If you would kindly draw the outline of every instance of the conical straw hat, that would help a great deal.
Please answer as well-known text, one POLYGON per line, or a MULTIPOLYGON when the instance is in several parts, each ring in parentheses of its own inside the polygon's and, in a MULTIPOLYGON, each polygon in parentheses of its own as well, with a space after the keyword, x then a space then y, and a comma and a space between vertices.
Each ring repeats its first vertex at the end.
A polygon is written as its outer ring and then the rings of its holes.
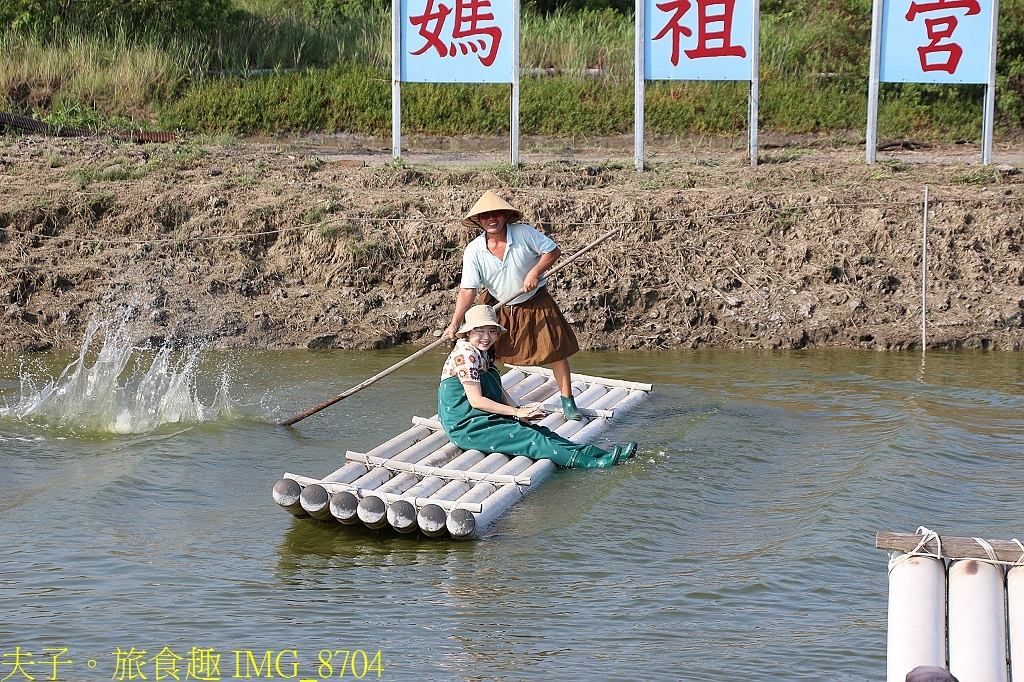
POLYGON ((482 213, 501 210, 509 212, 507 224, 511 224, 521 221, 523 217, 522 212, 516 209, 492 191, 488 189, 476 203, 462 221, 462 225, 471 228, 481 228, 480 222, 474 218, 482 213))

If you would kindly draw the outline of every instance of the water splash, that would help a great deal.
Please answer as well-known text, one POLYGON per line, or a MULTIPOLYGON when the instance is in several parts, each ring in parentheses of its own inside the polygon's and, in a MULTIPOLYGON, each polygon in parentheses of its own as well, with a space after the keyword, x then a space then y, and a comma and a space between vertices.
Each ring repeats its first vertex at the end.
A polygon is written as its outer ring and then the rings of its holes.
POLYGON ((200 423, 232 414, 232 406, 228 393, 229 382, 226 372, 219 377, 211 405, 205 405, 197 394, 198 366, 204 354, 202 347, 178 352, 166 345, 155 351, 137 348, 131 340, 131 309, 122 312, 118 322, 94 318, 89 322, 79 356, 65 368, 59 378, 39 387, 40 381, 24 371, 20 374, 21 398, 16 405, 0 407, 0 418, 11 418, 76 430, 129 434, 147 433, 167 423, 200 423), (104 331, 102 347, 90 366, 88 361, 95 334, 104 331), (145 360, 153 354, 147 370, 145 360))

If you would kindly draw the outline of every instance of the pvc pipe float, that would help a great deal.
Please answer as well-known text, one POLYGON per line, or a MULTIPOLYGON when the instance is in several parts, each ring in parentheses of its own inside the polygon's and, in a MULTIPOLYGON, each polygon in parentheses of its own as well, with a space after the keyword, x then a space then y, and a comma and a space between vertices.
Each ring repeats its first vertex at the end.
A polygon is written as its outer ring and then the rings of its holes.
POLYGON ((504 387, 507 391, 520 382, 528 375, 522 369, 511 369, 501 376, 501 380, 504 387))
MULTIPOLYGON (((482 511, 474 514, 470 512, 474 519, 472 528, 456 537, 464 539, 479 537, 513 504, 526 494, 527 490, 514 486, 502 486, 482 502, 482 511)), ((533 482, 531 487, 546 479, 557 467, 551 460, 544 459, 534 461, 523 473, 530 476, 533 482)), ((464 520, 466 515, 461 512, 457 521, 461 524, 460 529, 468 526, 468 520, 464 520)), ((467 510, 453 510, 450 519, 455 517, 455 511, 463 512, 467 510)))
POLYGON ((305 487, 300 494, 300 503, 304 511, 317 520, 329 520, 331 517, 331 512, 329 506, 330 496, 324 487, 318 484, 313 484, 305 487))
MULTIPOLYGON (((438 537, 446 532, 447 513, 442 506, 432 503, 427 503, 417 512, 417 524, 422 532, 430 537, 438 537)), ((429 497, 431 500, 444 501, 454 500, 463 494, 470 488, 470 484, 460 481, 450 481, 429 497)), ((505 465, 511 459, 506 455, 495 453, 491 453, 469 471, 493 472, 505 465)))
POLYGON ((919 665, 945 667, 946 599, 946 573, 943 561, 934 557, 908 556, 900 552, 895 552, 889 562, 888 629, 887 644, 887 682, 905 682, 907 673, 919 665))
MULTIPOLYGON (((334 493, 330 500, 329 511, 341 524, 352 525, 359 522, 358 513, 360 501, 357 491, 344 490, 334 493)), ((448 442, 443 432, 433 432, 423 427, 415 427, 424 430, 430 435, 387 458, 396 461, 416 461, 430 455, 441 445, 448 442)), ((365 473, 352 481, 351 485, 357 488, 376 489, 392 477, 391 472, 382 468, 372 468, 359 464, 365 473)))
POLYGON ((358 499, 354 493, 346 490, 334 493, 331 497, 329 505, 330 511, 333 517, 342 524, 350 525, 354 525, 358 523, 357 513, 358 503, 358 499))
POLYGON ((532 375, 521 372, 507 372, 502 379, 502 384, 506 391, 512 395, 521 396, 543 385, 547 380, 544 376, 532 375))
POLYGON ((419 481, 415 474, 409 473, 400 473, 374 492, 366 495, 359 502, 357 508, 357 516, 365 525, 372 529, 381 528, 388 524, 386 517, 388 506, 378 493, 401 493, 419 481))
POLYGON ((986 561, 974 559, 956 561, 949 570, 949 671, 961 682, 1008 682, 1003 573, 1002 568, 986 561))
POLYGON ((1015 566, 1008 571, 1007 578, 1007 593, 1009 650, 1010 654, 1011 670, 1010 678, 1014 680, 1024 680, 1024 566, 1015 566))
MULTIPOLYGON (((414 426, 371 450, 369 454, 381 457, 390 457, 412 446, 418 442, 436 435, 431 430, 421 426, 414 426)), ((318 482, 351 483, 367 473, 368 467, 351 461, 318 482)), ((309 510, 304 506, 302 511, 319 520, 325 520, 324 510, 330 511, 330 498, 325 508, 320 491, 313 490, 306 494, 304 499, 300 491, 299 501, 300 507, 304 501, 309 510)), ((282 483, 282 489, 290 490, 291 486, 282 483)), ((284 479, 294 478, 292 474, 285 473, 284 479)), ((287 502, 288 497, 281 498, 287 502)))
MULTIPOLYGON (((462 538, 470 536, 475 531, 477 523, 476 514, 463 508, 456 508, 450 513, 446 522, 446 527, 450 535, 454 538, 462 538)), ((493 483, 480 482, 455 500, 459 503, 478 503, 487 499, 497 490, 507 487, 518 488, 518 486, 510 485, 497 485, 493 483)), ((520 474, 535 462, 528 457, 516 456, 494 473, 510 475, 520 474)))
POLYGON ((357 506, 357 517, 363 524, 372 529, 378 529, 387 525, 386 514, 387 506, 381 498, 375 495, 371 495, 360 500, 357 506))
POLYGON ((554 379, 550 379, 516 397, 522 402, 540 402, 551 401, 554 396, 560 396, 557 385, 554 379))
POLYGON ((309 514, 303 510, 300 501, 300 496, 302 488, 294 479, 282 478, 275 483, 272 494, 274 501, 287 511, 298 518, 308 518, 309 514))
MULTIPOLYGON (((392 503, 388 508, 386 515, 389 524, 397 531, 401 533, 408 533, 417 530, 417 510, 413 502, 408 499, 404 499, 392 503)), ((429 476, 424 478, 405 492, 407 498, 429 497, 447 483, 444 479, 429 476)), ((484 454, 477 450, 468 450, 447 464, 451 468, 460 468, 469 469, 484 459, 484 454)))

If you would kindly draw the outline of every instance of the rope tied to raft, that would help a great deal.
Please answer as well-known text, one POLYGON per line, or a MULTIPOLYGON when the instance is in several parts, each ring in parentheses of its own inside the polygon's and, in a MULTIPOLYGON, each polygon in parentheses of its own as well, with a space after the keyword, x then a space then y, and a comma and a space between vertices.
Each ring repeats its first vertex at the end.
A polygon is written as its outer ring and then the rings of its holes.
POLYGON ((1011 541, 1017 545, 1021 550, 1021 556, 1015 561, 1013 565, 1017 566, 1024 565, 1024 545, 1017 538, 1013 538, 1011 541))
POLYGON ((985 552, 992 563, 1004 563, 998 559, 998 558, 993 547, 985 540, 981 538, 972 536, 972 538, 985 552))
POLYGON ((906 553, 901 554, 891 553, 888 569, 889 573, 901 563, 915 557, 920 556, 936 558, 943 562, 941 543, 941 537, 938 533, 923 526, 920 526, 915 533, 923 536, 914 549, 906 553), (934 540, 936 544, 936 549, 935 553, 927 551, 921 551, 929 542, 934 540))

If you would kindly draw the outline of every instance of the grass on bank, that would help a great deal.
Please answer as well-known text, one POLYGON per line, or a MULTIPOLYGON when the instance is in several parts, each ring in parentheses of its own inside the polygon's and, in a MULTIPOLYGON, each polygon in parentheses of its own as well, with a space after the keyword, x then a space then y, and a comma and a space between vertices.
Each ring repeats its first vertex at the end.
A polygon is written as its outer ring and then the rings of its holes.
MULTIPOLYGON (((336 18, 310 16, 288 0, 248 0, 207 37, 164 30, 136 31, 118 23, 84 32, 66 27, 44 32, 8 31, 0 36, 0 108, 78 127, 139 127, 231 134, 319 131, 390 135, 390 18, 387 12, 370 9, 336 18)), ((773 2, 762 0, 760 129, 796 133, 824 133, 865 128, 870 4, 864 0, 773 2)), ((524 76, 521 82, 520 133, 568 137, 625 133, 633 131, 633 18, 609 12, 540 16, 526 11, 522 25, 522 68, 554 70, 557 76, 524 76), (599 69, 600 77, 581 76, 588 69, 599 69)), ((882 84, 879 118, 880 136, 946 140, 980 139, 983 87, 882 84)), ((646 128, 653 135, 743 135, 746 129, 747 86, 745 82, 648 82, 646 89, 646 128)), ((435 136, 503 134, 509 129, 508 86, 403 83, 403 129, 407 132, 435 136)), ((1024 0, 1005 0, 1001 5, 997 131, 1013 135, 1024 121, 1024 11, 1024 0)))

